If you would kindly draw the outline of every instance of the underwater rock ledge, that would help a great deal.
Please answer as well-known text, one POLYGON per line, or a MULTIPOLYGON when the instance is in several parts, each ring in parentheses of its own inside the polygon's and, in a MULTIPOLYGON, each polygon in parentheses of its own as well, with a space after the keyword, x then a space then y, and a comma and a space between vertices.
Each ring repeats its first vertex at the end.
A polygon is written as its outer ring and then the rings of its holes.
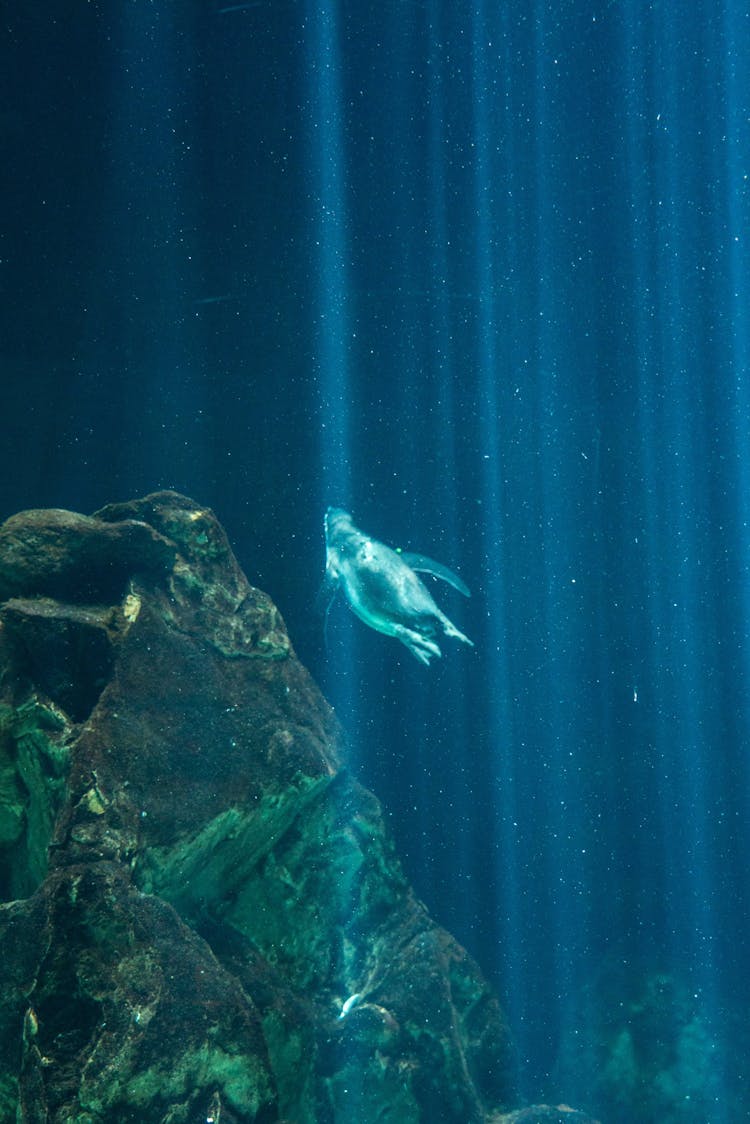
POLYGON ((504 1116, 517 1102, 513 1048, 501 1008, 468 954, 431 919, 404 879, 376 802, 341 766, 341 734, 334 714, 294 654, 282 618, 270 600, 247 582, 213 513, 177 493, 161 492, 85 516, 58 510, 21 512, 0 527, 0 939, 5 961, 0 1001, 0 1120, 32 1124, 121 1124, 138 1121, 280 1124, 456 1124, 586 1120, 570 1109, 525 1108, 504 1116))

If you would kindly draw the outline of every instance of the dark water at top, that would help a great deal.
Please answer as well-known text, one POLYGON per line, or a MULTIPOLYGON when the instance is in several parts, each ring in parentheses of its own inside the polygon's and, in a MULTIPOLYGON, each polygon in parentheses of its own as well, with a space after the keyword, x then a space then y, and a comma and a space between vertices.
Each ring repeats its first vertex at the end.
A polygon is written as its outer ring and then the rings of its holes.
POLYGON ((656 966, 683 979, 719 1027, 736 998, 747 997, 748 866, 750 405, 748 374, 749 17, 740 3, 507 3, 388 0, 373 4, 266 0, 246 5, 148 3, 4 6, 1 129, 3 156, 0 255, 3 430, 0 517, 24 507, 63 506, 83 511, 169 486, 215 508, 249 577, 278 601, 298 652, 334 702, 350 735, 352 767, 382 800, 410 878, 432 912, 476 956, 499 991, 518 1035, 530 1090, 547 1092, 561 1039, 584 1018, 582 994, 604 964, 656 966), (349 508, 365 531, 394 545, 432 555, 461 573, 474 592, 468 603, 446 586, 434 591, 476 650, 445 641, 443 661, 425 670, 401 647, 331 609, 328 654, 312 606, 323 567, 322 515, 329 502, 349 508))

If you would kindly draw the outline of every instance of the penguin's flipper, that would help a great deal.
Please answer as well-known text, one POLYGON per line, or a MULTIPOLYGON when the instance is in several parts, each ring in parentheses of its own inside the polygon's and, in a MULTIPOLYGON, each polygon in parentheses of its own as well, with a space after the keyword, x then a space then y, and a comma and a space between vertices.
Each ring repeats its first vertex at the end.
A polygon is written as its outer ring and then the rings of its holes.
POLYGON ((470 591, 462 579, 447 567, 421 554, 405 552, 400 552, 401 559, 414 571, 425 572, 448 583, 465 596, 470 597, 470 591))

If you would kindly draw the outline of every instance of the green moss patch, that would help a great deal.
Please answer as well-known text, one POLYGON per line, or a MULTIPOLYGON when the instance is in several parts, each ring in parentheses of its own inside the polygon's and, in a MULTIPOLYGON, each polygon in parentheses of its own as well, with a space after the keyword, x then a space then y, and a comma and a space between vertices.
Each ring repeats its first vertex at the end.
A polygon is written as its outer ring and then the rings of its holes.
POLYGON ((66 739, 69 727, 62 713, 41 703, 34 697, 17 709, 6 706, 0 707, 0 886, 2 900, 13 900, 29 896, 43 880, 47 871, 47 850, 64 795, 69 755, 66 739))

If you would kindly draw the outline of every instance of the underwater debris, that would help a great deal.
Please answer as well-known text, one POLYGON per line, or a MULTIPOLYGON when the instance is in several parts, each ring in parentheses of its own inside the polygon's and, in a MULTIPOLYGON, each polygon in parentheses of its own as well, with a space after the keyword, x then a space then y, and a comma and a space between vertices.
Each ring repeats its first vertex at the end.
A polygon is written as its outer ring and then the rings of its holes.
POLYGON ((361 1002, 363 996, 359 993, 355 993, 349 996, 342 1006, 341 1011, 338 1016, 339 1021, 345 1019, 351 1010, 361 1002))
POLYGON ((37 1036, 39 1028, 39 1024, 37 1015, 33 1007, 29 1006, 26 1011, 24 1016, 23 1031, 23 1038, 25 1043, 27 1043, 37 1036))
POLYGON ((221 1110, 221 1101, 218 1091, 215 1091, 211 1098, 206 1117, 206 1124, 220 1124, 221 1110))

